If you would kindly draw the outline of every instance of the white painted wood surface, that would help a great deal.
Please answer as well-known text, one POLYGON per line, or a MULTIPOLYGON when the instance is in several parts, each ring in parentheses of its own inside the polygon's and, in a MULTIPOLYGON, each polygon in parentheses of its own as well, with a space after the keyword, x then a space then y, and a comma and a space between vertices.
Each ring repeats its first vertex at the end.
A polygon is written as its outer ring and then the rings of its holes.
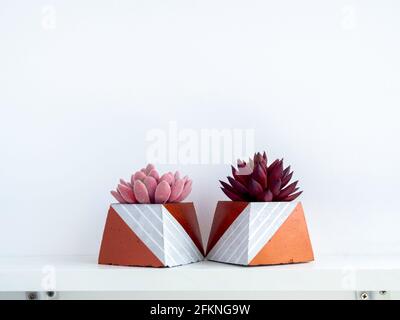
POLYGON ((364 290, 377 291, 381 290, 400 291, 400 257, 392 256, 370 256, 348 257, 333 256, 327 257, 317 257, 315 262, 303 264, 255 267, 245 267, 229 265, 206 261, 179 267, 158 269, 135 267, 101 266, 97 264, 96 257, 78 256, 70 256, 60 257, 50 256, 48 257, 28 257, 0 258, 0 292, 33 291, 38 291, 111 292, 205 292, 227 292, 236 293, 243 292, 274 291, 279 292, 292 291, 349 291, 364 290))

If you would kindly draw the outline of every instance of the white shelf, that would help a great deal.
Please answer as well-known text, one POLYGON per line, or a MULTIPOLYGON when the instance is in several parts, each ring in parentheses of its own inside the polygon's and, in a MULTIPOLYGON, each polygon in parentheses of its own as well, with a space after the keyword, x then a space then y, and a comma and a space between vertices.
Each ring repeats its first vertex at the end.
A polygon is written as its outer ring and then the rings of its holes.
POLYGON ((366 290, 375 291, 381 290, 400 291, 400 257, 376 256, 348 257, 317 257, 315 262, 303 264, 255 267, 245 267, 216 263, 208 261, 172 268, 150 268, 107 266, 98 265, 95 257, 72 256, 74 257, 42 257, 0 258, 0 291, 4 292, 21 291, 106 291, 194 291, 199 292, 222 291, 233 291, 237 292, 250 291, 346 291, 366 290))

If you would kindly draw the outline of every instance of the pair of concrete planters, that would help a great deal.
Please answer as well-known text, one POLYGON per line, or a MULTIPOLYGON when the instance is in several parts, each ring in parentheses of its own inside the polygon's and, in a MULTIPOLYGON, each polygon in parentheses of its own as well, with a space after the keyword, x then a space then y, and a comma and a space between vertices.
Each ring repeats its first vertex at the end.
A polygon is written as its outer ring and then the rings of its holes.
POLYGON ((300 202, 248 202, 220 201, 217 205, 206 250, 203 248, 200 231, 193 203, 145 204, 112 204, 109 209, 99 255, 99 264, 132 266, 171 267, 201 261, 205 255, 208 260, 248 266, 281 264, 306 262, 314 260, 313 253, 302 206, 300 202))

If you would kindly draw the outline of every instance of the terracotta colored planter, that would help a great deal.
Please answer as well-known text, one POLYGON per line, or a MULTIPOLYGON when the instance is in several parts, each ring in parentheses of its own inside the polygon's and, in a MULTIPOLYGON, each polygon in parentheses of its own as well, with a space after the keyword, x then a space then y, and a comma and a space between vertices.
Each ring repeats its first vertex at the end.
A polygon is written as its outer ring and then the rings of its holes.
POLYGON ((207 260, 243 265, 268 265, 294 263, 313 261, 314 257, 301 202, 248 202, 220 201, 217 206, 207 247, 207 260))
POLYGON ((204 254, 199 227, 193 203, 172 203, 170 204, 112 204, 109 209, 102 241, 98 260, 99 264, 134 266, 169 267, 186 264, 203 260, 204 254))

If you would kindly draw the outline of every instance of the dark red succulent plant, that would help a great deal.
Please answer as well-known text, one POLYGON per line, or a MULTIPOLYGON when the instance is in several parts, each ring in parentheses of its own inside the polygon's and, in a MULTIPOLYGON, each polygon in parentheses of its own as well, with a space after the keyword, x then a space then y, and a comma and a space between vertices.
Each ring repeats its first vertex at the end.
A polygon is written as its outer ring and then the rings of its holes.
POLYGON ((236 201, 261 202, 282 201, 291 201, 295 199, 302 193, 297 186, 298 180, 290 184, 289 183, 294 173, 290 171, 290 166, 284 169, 283 164, 283 159, 277 159, 268 166, 266 153, 256 153, 253 159, 250 159, 248 163, 244 161, 238 160, 238 168, 232 167, 232 173, 233 177, 227 177, 229 184, 220 180, 223 187, 221 189, 231 200, 236 201))

